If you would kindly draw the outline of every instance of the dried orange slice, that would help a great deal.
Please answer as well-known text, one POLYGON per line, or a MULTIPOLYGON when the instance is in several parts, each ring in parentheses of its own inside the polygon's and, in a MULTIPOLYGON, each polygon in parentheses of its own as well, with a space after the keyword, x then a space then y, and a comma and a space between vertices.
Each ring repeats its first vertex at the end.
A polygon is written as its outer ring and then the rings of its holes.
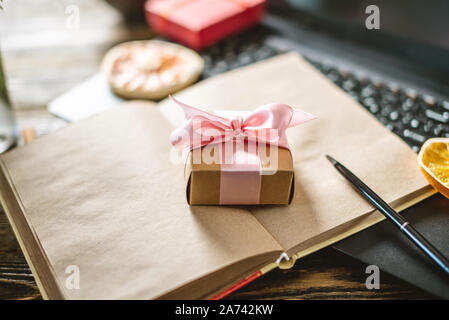
POLYGON ((119 44, 108 51, 103 60, 102 69, 105 74, 112 89, 116 94, 125 98, 134 99, 161 99, 186 87, 197 80, 204 68, 204 63, 202 58, 195 52, 183 46, 163 41, 153 40, 147 40, 145 41, 132 41, 119 44))
POLYGON ((447 198, 449 198, 449 138, 431 138, 424 143, 419 153, 418 160, 424 175, 431 185, 447 198))

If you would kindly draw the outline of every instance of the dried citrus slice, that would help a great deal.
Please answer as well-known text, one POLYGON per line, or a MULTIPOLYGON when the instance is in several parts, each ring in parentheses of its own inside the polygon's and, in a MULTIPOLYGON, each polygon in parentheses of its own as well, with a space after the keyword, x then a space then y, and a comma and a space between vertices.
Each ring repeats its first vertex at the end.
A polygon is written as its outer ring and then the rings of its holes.
POLYGON ((204 63, 202 58, 194 51, 180 45, 168 42, 155 40, 148 40, 146 41, 132 41, 119 44, 108 51, 103 60, 102 69, 105 74, 112 89, 117 95, 127 98, 134 99, 161 99, 184 88, 197 80, 204 68, 204 63))
POLYGON ((431 185, 446 197, 449 198, 449 138, 431 138, 425 142, 419 153, 418 160, 424 175, 431 185))

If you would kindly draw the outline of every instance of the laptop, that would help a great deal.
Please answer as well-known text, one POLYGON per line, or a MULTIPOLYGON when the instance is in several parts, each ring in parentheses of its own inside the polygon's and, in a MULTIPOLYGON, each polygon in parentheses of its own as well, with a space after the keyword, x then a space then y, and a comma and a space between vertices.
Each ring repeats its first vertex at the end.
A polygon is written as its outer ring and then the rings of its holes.
MULTIPOLYGON (((407 142, 414 151, 418 152, 425 140, 431 137, 449 137, 449 18, 449 2, 444 0, 423 1, 419 0, 376 1, 354 0, 341 1, 325 0, 268 0, 267 15, 261 25, 227 39, 200 53, 206 62, 203 78, 208 77, 291 50, 298 51, 332 81, 355 99, 389 129, 407 142), (367 29, 366 22, 371 13, 365 9, 370 5, 377 6, 379 14, 379 29, 367 29)), ((378 266, 384 271, 404 280, 431 293, 436 297, 449 298, 449 279, 443 274, 401 234, 386 220, 370 228, 334 245, 335 248, 368 264, 378 266)), ((445 255, 449 257, 449 201, 440 195, 436 195, 404 212, 404 216, 445 255)))

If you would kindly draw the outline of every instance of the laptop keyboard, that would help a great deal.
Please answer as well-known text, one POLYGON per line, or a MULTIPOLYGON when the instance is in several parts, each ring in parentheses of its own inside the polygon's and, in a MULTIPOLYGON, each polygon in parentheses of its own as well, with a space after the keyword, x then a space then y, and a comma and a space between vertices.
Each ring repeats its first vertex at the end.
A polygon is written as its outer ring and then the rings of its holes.
MULTIPOLYGON (((449 137, 449 100, 438 100, 432 96, 421 94, 413 90, 390 85, 368 78, 361 78, 351 73, 319 61, 305 58, 329 79, 350 95, 372 114, 385 126, 404 140, 416 153, 429 137, 449 137)), ((267 34, 258 27, 230 38, 200 52, 205 61, 205 70, 202 77, 203 79, 283 53, 279 50, 266 44, 264 40, 267 34)))
POLYGON ((315 67, 356 100, 380 121, 385 126, 399 136, 409 144, 415 152, 418 152, 423 143, 430 137, 449 137, 449 101, 439 101, 432 96, 427 95, 423 95, 413 90, 390 85, 367 78, 358 78, 352 74, 315 61, 310 61, 315 67))

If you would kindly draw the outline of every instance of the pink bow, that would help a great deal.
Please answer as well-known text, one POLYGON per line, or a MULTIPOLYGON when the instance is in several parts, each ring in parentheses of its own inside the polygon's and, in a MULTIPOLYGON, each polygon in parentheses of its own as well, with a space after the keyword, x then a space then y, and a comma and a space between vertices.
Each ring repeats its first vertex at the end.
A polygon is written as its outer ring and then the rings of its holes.
POLYGON ((171 134, 170 141, 172 145, 180 149, 184 149, 188 148, 192 150, 209 144, 235 140, 239 141, 249 141, 268 144, 288 148, 287 140, 285 134, 287 128, 296 126, 302 123, 315 119, 315 116, 300 110, 296 110, 285 104, 274 103, 265 105, 258 108, 247 116, 236 115, 230 119, 206 112, 196 108, 186 105, 172 97, 170 98, 184 110, 187 122, 184 126, 177 129, 171 134))

